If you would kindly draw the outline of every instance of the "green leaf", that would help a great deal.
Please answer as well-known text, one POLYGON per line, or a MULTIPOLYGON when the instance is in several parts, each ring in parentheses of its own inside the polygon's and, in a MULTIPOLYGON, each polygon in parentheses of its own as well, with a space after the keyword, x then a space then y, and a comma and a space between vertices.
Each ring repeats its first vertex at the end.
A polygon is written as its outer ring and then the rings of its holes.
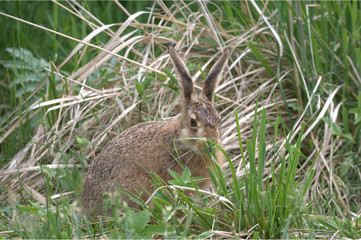
POLYGON ((259 190, 263 189, 262 188, 263 178, 265 164, 266 146, 266 141, 265 137, 266 133, 266 113, 267 109, 265 108, 263 109, 262 110, 261 121, 261 125, 259 135, 259 143, 258 162, 258 182, 259 190))
POLYGON ((209 231, 205 231, 207 232, 204 232, 200 234, 195 238, 198 239, 204 239, 209 237, 213 235, 214 235, 214 233, 209 231))
POLYGON ((303 110, 303 108, 299 105, 296 103, 289 103, 288 106, 294 110, 302 112, 303 110))
POLYGON ((169 88, 169 89, 177 94, 179 94, 179 88, 177 87, 172 87, 171 85, 162 83, 158 83, 163 87, 169 88))
POLYGON ((23 60, 25 61, 21 64, 15 65, 14 63, 13 67, 21 68, 22 69, 26 67, 27 69, 32 70, 43 70, 43 69, 48 67, 48 63, 43 59, 38 59, 34 57, 32 53, 28 50, 21 48, 6 48, 6 51, 10 53, 14 58, 17 58, 21 60, 23 60))
POLYGON ((191 171, 190 171, 189 167, 185 167, 182 174, 182 178, 185 179, 183 180, 190 179, 191 175, 191 171))
POLYGON ((44 165, 40 165, 40 169, 44 175, 46 175, 50 177, 51 178, 52 178, 56 176, 56 170, 50 168, 44 165))
POLYGON ((141 84, 137 82, 136 84, 136 88, 139 94, 139 95, 141 99, 144 93, 144 86, 141 84))
POLYGON ((311 216, 310 215, 311 219, 328 228, 331 230, 337 230, 338 228, 337 224, 332 220, 325 216, 317 215, 315 216, 311 216))
POLYGON ((200 65, 196 65, 198 66, 198 69, 201 73, 204 79, 206 79, 206 76, 200 65))
POLYGON ((249 41, 248 45, 251 50, 256 57, 262 64, 265 68, 268 73, 273 77, 277 75, 275 73, 269 64, 262 56, 251 41, 250 43, 249 41))
POLYGON ((352 166, 352 161, 349 160, 351 159, 346 159, 342 162, 340 172, 340 176, 345 176, 349 171, 352 166))
POLYGON ((48 210, 42 206, 33 202, 30 202, 30 205, 25 206, 23 205, 17 206, 17 208, 20 212, 25 213, 33 213, 42 217, 43 217, 47 216, 48 210))
POLYGON ((134 217, 134 229, 136 233, 141 233, 144 229, 148 223, 150 219, 150 214, 148 210, 143 210, 145 211, 140 212, 136 215, 134 217))
POLYGON ((357 108, 351 108, 350 110, 349 108, 349 113, 356 114, 361 114, 360 110, 357 108))
POLYGON ((170 71, 171 70, 169 70, 165 68, 162 69, 162 70, 170 79, 171 80, 170 85, 170 86, 174 87, 172 86, 174 85, 178 86, 178 82, 176 78, 170 71))
POLYGON ((13 60, 11 61, 3 61, 2 64, 5 68, 14 68, 18 69, 33 70, 32 66, 29 65, 25 62, 18 60, 13 60))
POLYGON ((339 136, 344 138, 353 142, 354 140, 354 139, 351 133, 348 133, 344 134, 340 134, 339 136))
POLYGON ((174 171, 170 169, 168 169, 168 171, 172 176, 175 180, 176 181, 170 180, 169 182, 176 185, 183 185, 184 183, 182 176, 181 176, 174 171))
POLYGON ((359 116, 355 119, 354 124, 356 125, 360 123, 361 123, 361 115, 359 116))
POLYGON ((331 134, 339 136, 342 135, 342 128, 338 125, 336 123, 332 122, 331 121, 329 118, 323 117, 325 118, 322 118, 323 121, 328 124, 331 128, 331 134))
POLYGON ((76 137, 76 141, 79 146, 81 146, 85 147, 89 145, 90 143, 87 139, 82 137, 83 138, 76 137))
POLYGON ((163 223, 158 223, 160 224, 152 225, 148 225, 144 228, 143 233, 152 234, 164 235, 166 233, 171 233, 175 232, 175 229, 173 227, 169 226, 165 227, 167 226, 163 223))
POLYGON ((205 210, 205 212, 211 215, 215 214, 219 212, 220 212, 220 210, 215 208, 206 207, 205 210))

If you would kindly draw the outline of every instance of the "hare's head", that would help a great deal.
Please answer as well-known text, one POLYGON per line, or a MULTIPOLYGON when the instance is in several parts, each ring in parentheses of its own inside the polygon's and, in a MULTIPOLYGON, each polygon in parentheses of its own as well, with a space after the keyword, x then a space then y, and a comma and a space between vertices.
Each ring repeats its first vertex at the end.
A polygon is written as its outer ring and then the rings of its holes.
POLYGON ((221 119, 213 104, 214 98, 214 92, 218 84, 220 76, 230 54, 230 49, 226 48, 224 52, 220 58, 211 69, 205 81, 201 96, 195 96, 195 93, 192 79, 186 66, 174 49, 170 44, 169 49, 169 53, 179 76, 179 84, 183 98, 181 105, 180 134, 180 138, 184 145, 198 152, 204 152, 204 146, 203 142, 209 140, 218 144, 220 143, 220 135, 219 128, 221 121, 221 119))

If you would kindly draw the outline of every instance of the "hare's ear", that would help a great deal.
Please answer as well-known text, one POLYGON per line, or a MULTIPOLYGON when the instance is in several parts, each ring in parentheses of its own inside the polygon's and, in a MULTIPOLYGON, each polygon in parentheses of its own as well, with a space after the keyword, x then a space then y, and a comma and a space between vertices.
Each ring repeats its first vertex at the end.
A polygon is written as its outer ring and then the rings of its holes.
POLYGON ((205 98, 211 102, 213 102, 214 96, 214 92, 218 84, 219 80, 219 79, 230 54, 230 48, 226 48, 219 60, 217 61, 211 69, 206 79, 204 84, 202 93, 205 98))
POLYGON ((178 73, 179 78, 179 84, 181 88, 184 98, 188 103, 193 96, 194 94, 194 88, 193 84, 192 79, 186 66, 177 53, 172 45, 169 45, 168 50, 171 58, 176 69, 178 73))

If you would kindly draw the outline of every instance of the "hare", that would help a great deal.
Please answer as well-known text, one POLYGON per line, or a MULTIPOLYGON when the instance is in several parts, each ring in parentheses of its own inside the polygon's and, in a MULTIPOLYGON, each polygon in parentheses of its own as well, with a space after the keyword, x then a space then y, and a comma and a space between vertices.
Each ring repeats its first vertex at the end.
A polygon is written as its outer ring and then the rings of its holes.
MULTIPOLYGON (((85 178, 82 200, 83 209, 86 215, 103 213, 102 202, 104 192, 114 193, 118 188, 131 193, 142 193, 141 198, 145 201, 149 196, 144 189, 150 190, 151 184, 150 172, 156 173, 165 181, 172 179, 167 169, 171 169, 181 175, 182 169, 175 159, 178 155, 183 165, 189 167, 193 177, 208 177, 206 168, 211 166, 212 160, 208 158, 203 142, 209 140, 215 143, 220 144, 220 128, 221 119, 213 104, 214 98, 214 92, 218 84, 220 76, 230 54, 230 49, 226 48, 223 54, 211 69, 205 81, 201 96, 196 97, 192 79, 185 65, 171 44, 167 49, 178 73, 182 100, 180 104, 181 108, 181 115, 179 119, 160 122, 147 122, 138 124, 126 130, 112 140, 96 157, 90 169, 85 178)), ((122 198, 131 207, 140 208, 137 204, 122 194, 122 198)), ((220 151, 216 151, 218 162, 222 164, 224 158, 220 151)), ((203 188, 210 185, 210 179, 199 184, 203 188)))

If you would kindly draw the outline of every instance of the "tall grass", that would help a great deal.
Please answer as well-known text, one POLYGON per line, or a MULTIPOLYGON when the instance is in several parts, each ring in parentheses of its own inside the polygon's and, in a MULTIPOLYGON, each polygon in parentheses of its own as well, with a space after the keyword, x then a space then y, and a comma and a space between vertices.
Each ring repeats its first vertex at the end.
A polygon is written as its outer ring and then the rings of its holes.
POLYGON ((361 11, 359 2, 264 2, 260 1, 188 2, 67 2, 28 3, 19 1, 3 4, 0 9, 0 21, 4 22, 1 54, 0 85, 0 127, 1 189, 0 236, 28 238, 144 238, 157 237, 190 238, 271 238, 360 237, 360 172, 361 60, 360 41, 361 11), (78 201, 83 175, 99 150, 112 138, 128 127, 140 122, 171 118, 177 114, 178 87, 166 49, 169 43, 175 44, 178 51, 183 54, 198 89, 211 64, 225 46, 232 48, 232 55, 216 93, 216 106, 222 117, 222 145, 213 147, 225 152, 227 163, 223 166, 214 165, 209 174, 214 186, 213 191, 199 189, 188 168, 181 175, 171 172, 175 180, 165 183, 154 175, 154 194, 142 211, 133 210, 124 205, 118 196, 111 198, 105 194, 105 204, 116 206, 112 217, 89 219, 82 216, 78 201), (188 196, 185 192, 193 192, 194 197, 188 196))

